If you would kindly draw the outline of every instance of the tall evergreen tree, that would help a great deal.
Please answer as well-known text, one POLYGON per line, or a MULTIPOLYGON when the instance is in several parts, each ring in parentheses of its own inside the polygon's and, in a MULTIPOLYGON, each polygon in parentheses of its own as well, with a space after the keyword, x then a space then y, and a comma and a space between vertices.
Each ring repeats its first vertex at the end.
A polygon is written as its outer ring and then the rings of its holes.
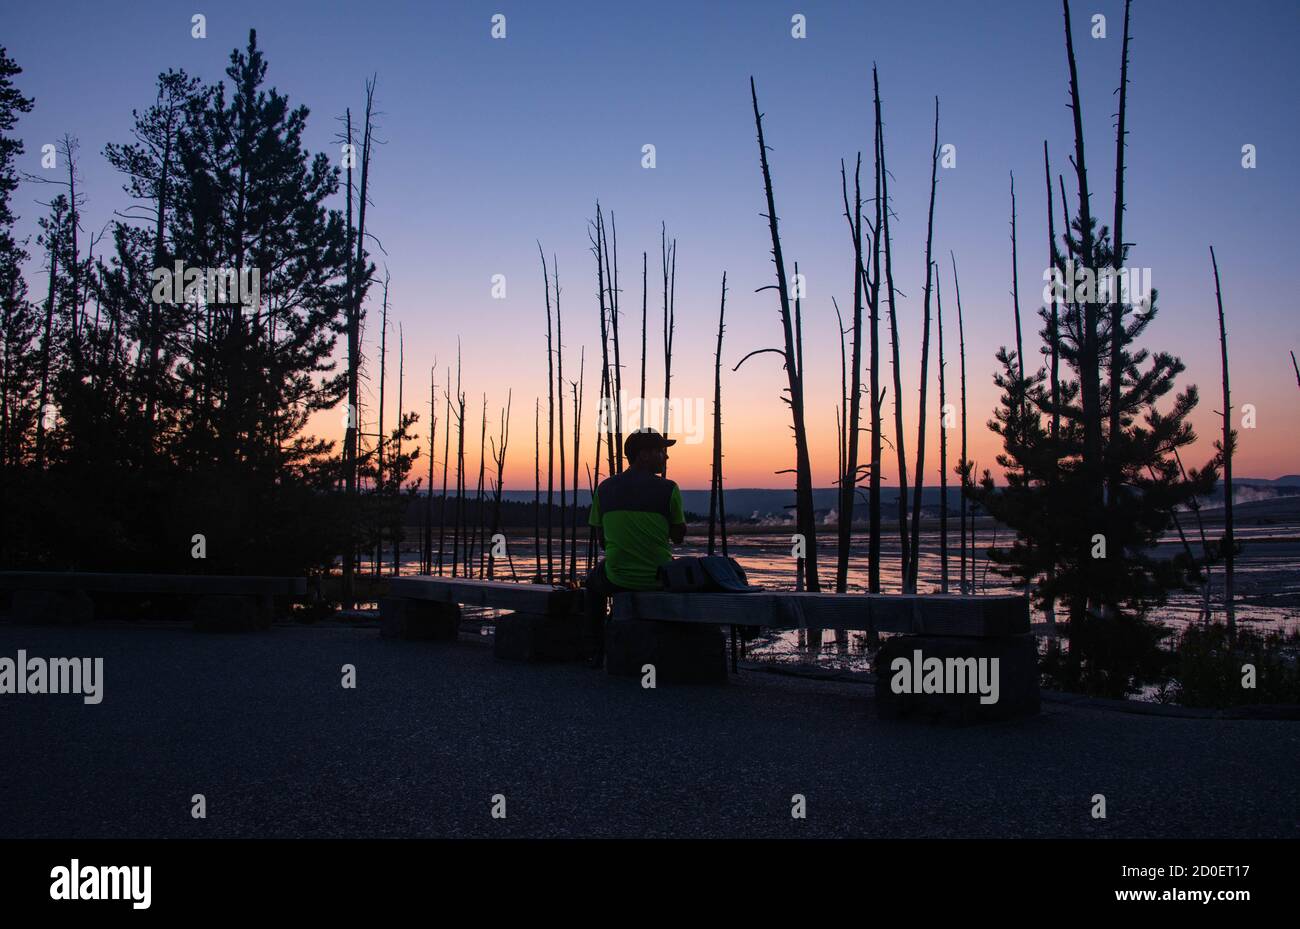
MULTIPOLYGON (((148 225, 147 230, 121 223, 115 237, 119 264, 125 272, 147 255, 150 269, 170 268, 172 256, 170 225, 175 212, 174 190, 179 166, 180 137, 188 110, 196 101, 202 87, 199 80, 175 69, 159 75, 155 102, 143 111, 133 111, 133 143, 108 143, 103 151, 110 164, 125 175, 123 190, 135 201, 127 213, 133 218, 143 218, 148 225)), ((170 406, 159 398, 170 375, 172 357, 166 348, 171 337, 184 322, 175 301, 154 301, 149 288, 140 288, 134 280, 119 293, 123 300, 133 300, 134 306, 126 308, 133 319, 134 336, 140 345, 137 372, 143 397, 146 451, 151 453, 160 407, 170 406)))
MULTIPOLYGON (((15 471, 30 461, 38 412, 36 397, 39 371, 34 347, 40 331, 40 313, 30 299, 22 269, 29 256, 22 244, 12 238, 15 219, 9 202, 20 181, 14 161, 23 151, 23 141, 11 135, 20 114, 30 112, 33 101, 21 94, 12 80, 23 71, 0 46, 0 508, 8 520, 12 518, 15 493, 15 471)), ((15 540, 13 531, 6 531, 0 538, 0 565, 8 565, 14 556, 15 540)))
MULTIPOLYGON (((190 269, 230 269, 239 275, 241 293, 176 295, 184 318, 182 348, 188 356, 183 375, 186 396, 182 459, 193 464, 193 490, 185 508, 227 544, 208 547, 225 555, 224 568, 246 570, 274 569, 276 559, 304 558, 301 521, 285 517, 306 495, 327 489, 337 464, 326 457, 331 445, 304 432, 310 414, 337 405, 347 390, 346 374, 335 374, 332 356, 350 296, 346 285, 347 237, 342 216, 325 204, 338 190, 338 171, 324 154, 311 155, 302 144, 309 111, 265 84, 267 64, 251 29, 246 50, 231 52, 227 80, 192 96, 178 139, 178 169, 174 190, 172 255, 190 269)), ((323 558, 336 541, 339 527, 314 534, 312 558, 323 558)))
POLYGON ((1017 352, 1002 348, 995 382, 1004 393, 989 427, 1002 437, 1004 452, 996 459, 1005 472, 1006 487, 996 487, 988 470, 972 495, 994 518, 1016 531, 1014 543, 987 552, 995 569, 1026 586, 1034 585, 1039 602, 1060 599, 1070 616, 1069 683, 1096 692, 1120 696, 1135 686, 1158 658, 1154 646, 1161 633, 1145 620, 1150 608, 1164 602, 1168 592, 1199 580, 1200 566, 1184 554, 1174 559, 1155 558, 1152 547, 1173 522, 1175 509, 1210 491, 1218 475, 1219 457, 1183 475, 1175 453, 1196 440, 1188 417, 1199 399, 1195 385, 1174 393, 1183 362, 1168 353, 1132 348, 1157 315, 1156 293, 1119 292, 1118 284, 1091 286, 1123 263, 1123 254, 1106 225, 1097 230, 1089 208, 1080 105, 1068 7, 1065 0, 1066 37, 1075 125, 1075 162, 1080 201, 1065 238, 1074 277, 1052 294, 1056 308, 1040 311, 1045 324, 1039 335, 1061 366, 1061 384, 1054 392, 1043 369, 1022 376, 1017 352), (1120 407, 1113 414, 1110 405, 1116 396, 1120 407), (1059 431, 1050 427, 1059 415, 1059 431))

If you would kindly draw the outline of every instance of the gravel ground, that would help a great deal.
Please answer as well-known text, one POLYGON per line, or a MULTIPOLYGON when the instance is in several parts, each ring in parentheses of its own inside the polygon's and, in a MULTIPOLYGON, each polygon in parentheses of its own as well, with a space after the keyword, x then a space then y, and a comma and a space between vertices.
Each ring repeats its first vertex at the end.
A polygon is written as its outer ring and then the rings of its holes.
POLYGON ((373 627, 279 625, 256 635, 203 635, 176 624, 100 624, 75 630, 0 624, 0 657, 104 657, 104 701, 86 706, 80 696, 0 695, 0 837, 1098 837, 1300 837, 1300 723, 1282 721, 1161 718, 1048 702, 1036 719, 962 729, 875 720, 868 686, 745 672, 726 686, 641 688, 639 683, 568 665, 533 666, 495 661, 484 640, 455 643, 385 641, 373 627), (206 796, 207 819, 191 818, 192 795, 206 796), (1106 796, 1106 819, 1091 818, 1093 794, 1106 796), (341 687, 343 664, 356 667, 356 689, 341 687), (793 794, 806 797, 806 819, 791 817, 793 794), (492 818, 492 797, 505 796, 506 818, 492 818))

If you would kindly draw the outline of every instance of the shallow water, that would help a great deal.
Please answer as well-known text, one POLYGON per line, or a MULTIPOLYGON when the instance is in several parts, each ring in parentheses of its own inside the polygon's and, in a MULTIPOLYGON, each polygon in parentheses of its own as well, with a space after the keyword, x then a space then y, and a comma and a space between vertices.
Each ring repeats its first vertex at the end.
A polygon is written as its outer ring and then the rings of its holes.
MULTIPOLYGON (((1261 631, 1274 630, 1290 632, 1300 630, 1300 525, 1238 526, 1236 536, 1243 546, 1234 568, 1238 621, 1261 631)), ((821 649, 808 649, 805 630, 772 631, 748 644, 746 657, 783 663, 812 664, 828 669, 869 670, 870 662, 864 633, 823 631, 821 649)), ((796 563, 791 553, 791 531, 765 528, 729 533, 728 553, 744 567, 751 584, 774 589, 796 590, 796 563)), ((989 545, 1007 543, 1009 534, 986 519, 977 524, 973 563, 967 566, 974 579, 976 593, 1013 593, 1020 592, 991 568, 983 552, 989 545)), ((492 574, 499 579, 528 581, 537 569, 532 531, 507 531, 507 559, 498 561, 492 574)), ((941 592, 942 576, 938 527, 922 527, 918 590, 922 593, 941 592)), ((1202 592, 1171 592, 1168 604, 1153 611, 1153 618, 1175 630, 1200 619, 1202 592)), ((881 587, 884 593, 901 593, 900 542, 896 529, 882 531, 881 587)), ((865 593, 868 582, 866 537, 856 532, 848 570, 848 590, 865 593)), ((824 591, 833 589, 837 543, 831 526, 817 541, 818 571, 824 591)), ((957 593, 960 576, 956 520, 949 527, 949 590, 957 593)), ((686 543, 676 549, 679 555, 706 554, 706 527, 692 527, 686 543)), ((1210 597, 1214 617, 1222 621, 1222 569, 1211 570, 1210 597)), ((1176 533, 1162 539, 1156 550, 1158 556, 1171 557, 1184 545, 1176 533)), ((418 550, 403 551, 402 574, 416 574, 420 569, 418 550)), ((588 544, 579 536, 578 576, 586 573, 588 544)), ((1199 537, 1188 536, 1193 552, 1200 552, 1199 537)), ((1043 624, 1046 616, 1034 610, 1030 620, 1043 624)), ((559 545, 557 537, 554 548, 558 571, 559 545)))

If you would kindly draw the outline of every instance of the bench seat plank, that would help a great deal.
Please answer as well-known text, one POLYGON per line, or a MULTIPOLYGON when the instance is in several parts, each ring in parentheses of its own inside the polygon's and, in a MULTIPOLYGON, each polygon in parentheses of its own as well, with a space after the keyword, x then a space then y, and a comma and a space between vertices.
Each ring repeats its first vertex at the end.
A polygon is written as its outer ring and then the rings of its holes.
POLYGON ((983 596, 801 593, 768 591, 745 593, 676 593, 656 591, 617 594, 614 598, 614 619, 749 625, 788 629, 812 627, 914 634, 993 637, 1029 632, 1028 600, 1014 595, 983 596))
POLYGON ((394 577, 389 582, 387 597, 402 598, 493 608, 537 614, 567 613, 581 607, 581 593, 567 588, 549 585, 420 576, 394 577))
POLYGON ((132 594, 257 596, 262 595, 301 597, 307 594, 307 580, 299 577, 193 575, 81 572, 0 572, 0 589, 18 590, 73 591, 132 594))

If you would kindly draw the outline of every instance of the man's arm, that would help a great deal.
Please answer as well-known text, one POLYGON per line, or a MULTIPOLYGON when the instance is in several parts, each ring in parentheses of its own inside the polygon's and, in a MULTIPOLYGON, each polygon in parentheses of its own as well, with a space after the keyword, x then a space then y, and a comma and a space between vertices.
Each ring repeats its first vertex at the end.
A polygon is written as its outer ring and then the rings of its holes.
POLYGON ((679 545, 683 543, 687 530, 682 500, 679 488, 674 482, 670 497, 668 518, 670 538, 674 544, 679 545))
POLYGON ((605 550, 606 545, 603 529, 603 518, 601 513, 598 494, 598 490, 594 490, 592 496, 592 500, 589 513, 589 524, 592 528, 601 550, 605 550))

